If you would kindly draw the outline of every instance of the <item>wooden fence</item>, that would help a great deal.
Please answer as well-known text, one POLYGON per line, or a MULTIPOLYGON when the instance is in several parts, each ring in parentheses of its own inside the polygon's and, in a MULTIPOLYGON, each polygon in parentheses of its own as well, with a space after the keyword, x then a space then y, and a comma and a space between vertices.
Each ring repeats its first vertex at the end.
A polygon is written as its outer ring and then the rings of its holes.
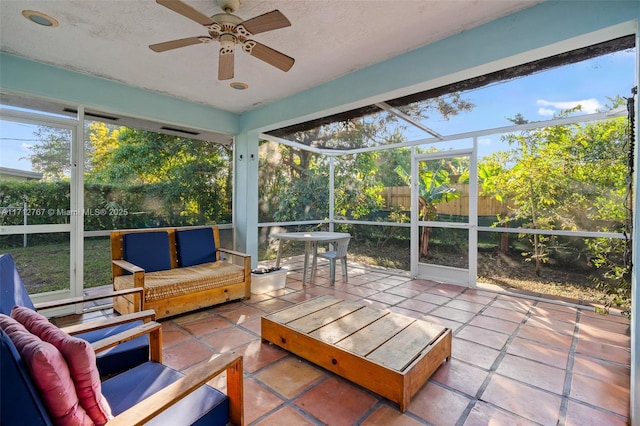
MULTIPOLYGON (((451 187, 457 190, 460 196, 452 201, 438 204, 437 209, 438 214, 461 216, 469 216, 469 184, 452 184, 451 187)), ((385 199, 385 209, 389 209, 392 207, 399 207, 405 210, 410 210, 411 198, 410 187, 406 186, 398 186, 396 187, 387 187, 383 190, 382 195, 385 199)), ((478 216, 495 216, 501 213, 505 213, 505 206, 492 196, 484 195, 478 196, 478 216)), ((481 193, 480 187, 477 193, 481 193)))

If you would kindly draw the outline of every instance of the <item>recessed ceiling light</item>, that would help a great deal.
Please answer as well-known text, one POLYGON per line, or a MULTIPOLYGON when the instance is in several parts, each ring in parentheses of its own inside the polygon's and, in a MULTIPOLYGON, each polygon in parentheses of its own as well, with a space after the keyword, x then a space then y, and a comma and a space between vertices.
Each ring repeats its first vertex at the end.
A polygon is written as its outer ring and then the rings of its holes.
POLYGON ((22 13, 23 16, 33 22, 40 25, 50 27, 56 27, 59 25, 57 20, 41 12, 30 10, 23 10, 22 13))
POLYGON ((244 90, 248 88, 248 84, 241 82, 233 82, 229 84, 233 89, 240 90, 244 90))

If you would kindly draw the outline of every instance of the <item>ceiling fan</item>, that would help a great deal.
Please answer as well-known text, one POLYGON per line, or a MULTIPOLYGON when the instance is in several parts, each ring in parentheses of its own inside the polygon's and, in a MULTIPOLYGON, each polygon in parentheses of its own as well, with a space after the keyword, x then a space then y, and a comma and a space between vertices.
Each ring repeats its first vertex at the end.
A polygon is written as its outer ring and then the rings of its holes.
POLYGON ((224 12, 209 17, 191 6, 179 0, 156 0, 158 4, 166 7, 206 27, 209 35, 191 37, 150 45, 150 49, 156 52, 162 52, 201 43, 209 43, 217 40, 220 44, 218 74, 218 80, 227 80, 234 77, 234 57, 236 45, 240 45, 244 52, 286 72, 293 66, 295 59, 249 38, 253 35, 281 28, 291 26, 290 22, 278 9, 244 21, 233 13, 240 7, 240 0, 217 0, 218 4, 224 12))

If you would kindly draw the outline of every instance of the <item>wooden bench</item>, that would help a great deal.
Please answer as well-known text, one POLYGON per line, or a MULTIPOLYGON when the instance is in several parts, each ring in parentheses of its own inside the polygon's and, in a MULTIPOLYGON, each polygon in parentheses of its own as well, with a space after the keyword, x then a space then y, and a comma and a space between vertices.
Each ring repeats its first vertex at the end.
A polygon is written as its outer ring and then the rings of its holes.
POLYGON ((141 304, 143 310, 155 309, 157 319, 175 315, 233 300, 250 298, 251 292, 251 259, 249 255, 220 247, 219 229, 215 226, 192 228, 164 228, 115 231, 111 233, 111 251, 113 286, 115 291, 134 287, 143 289, 142 295, 137 294, 115 297, 114 302, 114 310, 122 314, 135 312, 141 304))
POLYGON ((321 296, 265 316, 261 319, 261 334, 262 338, 399 404, 400 410, 404 412, 415 394, 442 363, 450 358, 452 337, 451 329, 397 314, 368 307, 366 303, 346 301, 329 296, 321 296))

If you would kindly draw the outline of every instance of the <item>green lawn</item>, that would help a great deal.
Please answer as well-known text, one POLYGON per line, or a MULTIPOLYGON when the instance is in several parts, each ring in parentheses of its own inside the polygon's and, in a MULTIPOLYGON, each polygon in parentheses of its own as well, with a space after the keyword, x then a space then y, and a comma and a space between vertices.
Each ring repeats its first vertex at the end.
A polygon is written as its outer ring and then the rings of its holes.
MULTIPOLYGON (((2 249, 2 253, 10 253, 14 258, 21 276, 30 294, 69 288, 69 279, 70 275, 69 264, 70 248, 68 243, 52 243, 23 247, 14 247, 10 249, 2 249)), ((85 239, 84 256, 84 288, 111 284, 110 251, 109 237, 102 238, 91 238, 85 239)))

